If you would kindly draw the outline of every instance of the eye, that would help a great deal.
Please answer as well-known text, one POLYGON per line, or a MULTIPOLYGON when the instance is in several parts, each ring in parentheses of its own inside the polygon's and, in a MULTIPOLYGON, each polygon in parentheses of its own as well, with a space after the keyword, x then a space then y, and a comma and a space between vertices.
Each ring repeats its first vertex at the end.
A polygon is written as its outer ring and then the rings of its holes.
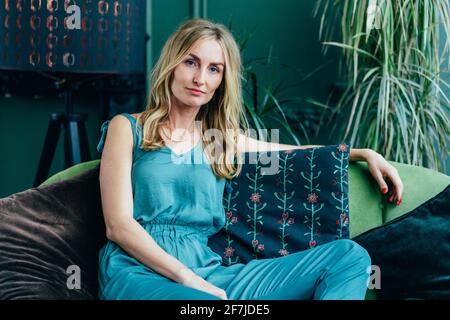
POLYGON ((213 70, 214 73, 216 73, 220 72, 220 69, 214 66, 209 70, 213 70))
POLYGON ((189 59, 185 61, 186 64, 190 66, 195 65, 195 61, 191 59, 189 59))

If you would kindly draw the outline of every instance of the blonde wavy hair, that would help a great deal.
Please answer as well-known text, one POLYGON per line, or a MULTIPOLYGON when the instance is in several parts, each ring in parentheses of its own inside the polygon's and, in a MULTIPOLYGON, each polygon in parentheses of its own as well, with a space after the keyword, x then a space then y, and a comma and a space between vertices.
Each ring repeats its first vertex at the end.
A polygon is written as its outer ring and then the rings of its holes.
POLYGON ((209 102, 201 107, 194 121, 201 121, 201 131, 203 148, 215 175, 222 178, 231 179, 240 174, 242 166, 241 161, 235 161, 241 158, 240 150, 236 149, 241 124, 245 132, 250 127, 246 118, 242 100, 242 65, 239 47, 231 33, 225 26, 205 19, 191 19, 182 24, 169 38, 162 49, 161 54, 151 74, 150 89, 145 109, 137 118, 142 127, 143 140, 140 149, 147 151, 154 150, 165 146, 164 141, 159 134, 161 126, 168 121, 171 105, 171 92, 170 88, 174 70, 189 53, 194 44, 199 40, 208 39, 215 39, 221 47, 224 55, 225 64, 222 82, 209 102), (212 142, 208 134, 205 135, 205 131, 212 128, 220 131, 225 143, 221 144, 222 152, 211 152, 217 150, 208 146, 212 142))

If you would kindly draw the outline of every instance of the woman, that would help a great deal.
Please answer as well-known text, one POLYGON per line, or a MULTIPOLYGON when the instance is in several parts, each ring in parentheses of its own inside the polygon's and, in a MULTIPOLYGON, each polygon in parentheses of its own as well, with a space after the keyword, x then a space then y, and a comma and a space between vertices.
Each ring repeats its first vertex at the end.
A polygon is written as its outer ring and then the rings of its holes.
MULTIPOLYGON (((220 230, 225 222, 222 198, 226 180, 240 174, 241 162, 234 161, 242 152, 309 148, 313 146, 296 146, 258 141, 239 132, 241 123, 248 129, 241 100, 241 62, 239 48, 229 31, 222 25, 201 19, 194 19, 183 24, 168 40, 152 73, 150 96, 148 104, 142 113, 132 115, 124 113, 103 124, 98 150, 102 152, 100 174, 101 196, 108 241, 99 254, 99 294, 101 299, 297 299, 364 299, 369 275, 370 258, 364 249, 351 240, 338 240, 318 247, 275 259, 262 259, 226 267, 221 265, 222 257, 207 246, 208 238, 220 230), (185 160, 196 158, 202 160, 200 164, 186 164, 185 160), (216 139, 205 133, 215 129, 216 139), (216 141, 217 135, 223 142, 218 145, 216 141)), ((390 200, 400 204, 403 186, 395 168, 376 152, 366 149, 351 149, 350 160, 366 160, 383 193, 388 192, 384 176, 394 182, 390 200)))

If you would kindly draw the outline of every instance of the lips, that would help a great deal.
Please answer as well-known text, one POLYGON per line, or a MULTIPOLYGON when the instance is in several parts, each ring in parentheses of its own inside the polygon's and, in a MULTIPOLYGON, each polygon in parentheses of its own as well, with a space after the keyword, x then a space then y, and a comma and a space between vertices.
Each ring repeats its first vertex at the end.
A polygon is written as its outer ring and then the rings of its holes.
POLYGON ((197 89, 188 88, 186 88, 192 92, 200 94, 204 94, 205 92, 202 91, 197 89))

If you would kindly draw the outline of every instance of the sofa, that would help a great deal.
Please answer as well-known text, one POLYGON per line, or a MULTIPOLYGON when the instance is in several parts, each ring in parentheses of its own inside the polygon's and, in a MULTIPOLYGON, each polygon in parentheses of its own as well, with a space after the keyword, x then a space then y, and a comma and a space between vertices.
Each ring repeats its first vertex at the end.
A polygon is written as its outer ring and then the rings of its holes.
MULTIPOLYGON (((73 166, 50 177, 38 187, 21 192, 0 200, 0 268, 0 299, 98 299, 98 285, 97 280, 98 252, 107 240, 105 236, 105 227, 102 215, 98 178, 100 160, 93 160, 73 166), (44 241, 45 253, 35 244, 44 241), (23 252, 10 250, 11 246, 21 247, 23 252), (80 271, 81 277, 70 277, 80 271), (53 212, 65 212, 60 215, 51 213, 48 207, 53 212), (39 268, 39 272, 34 274, 30 271, 39 268), (76 203, 76 209, 70 208, 72 203, 76 203), (14 262, 20 257, 20 265, 14 262), (36 211, 41 213, 36 217, 36 211)), ((405 187, 402 206, 397 206, 388 202, 369 172, 365 162, 350 162, 348 171, 349 195, 351 222, 349 230, 349 238, 356 240, 365 235, 405 216, 448 188, 450 181, 450 177, 430 169, 394 162, 390 162, 397 168, 405 187)), ((366 300, 379 299, 376 287, 367 291, 366 300)), ((388 251, 389 242, 384 242, 388 251)))

